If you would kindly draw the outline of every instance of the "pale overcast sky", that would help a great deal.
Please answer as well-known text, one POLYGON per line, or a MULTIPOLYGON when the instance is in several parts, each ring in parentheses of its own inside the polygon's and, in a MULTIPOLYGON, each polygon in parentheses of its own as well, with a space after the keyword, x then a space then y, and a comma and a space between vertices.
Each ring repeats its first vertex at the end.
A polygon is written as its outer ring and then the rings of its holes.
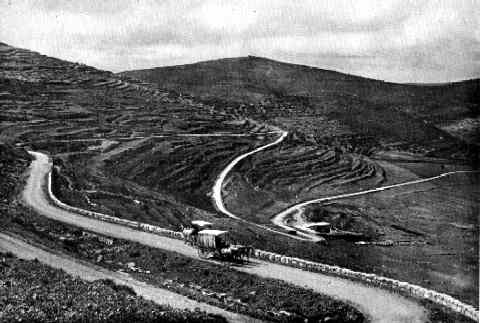
POLYGON ((350 0, 242 0, 160 1, 138 0, 40 0, 36 1, 12 0, 0 0, 0 41, 68 60, 82 62, 103 69, 117 71, 187 63, 218 58, 254 55, 397 82, 441 82, 480 77, 480 0, 380 0, 376 1, 350 0))

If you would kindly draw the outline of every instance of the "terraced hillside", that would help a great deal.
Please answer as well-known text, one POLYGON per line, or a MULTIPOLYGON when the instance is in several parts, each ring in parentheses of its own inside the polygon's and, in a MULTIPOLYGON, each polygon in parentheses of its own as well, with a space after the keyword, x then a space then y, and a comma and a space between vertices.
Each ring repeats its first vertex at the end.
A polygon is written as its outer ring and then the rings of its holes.
POLYGON ((478 159, 477 130, 475 123, 478 118, 478 79, 453 84, 426 86, 394 84, 305 66, 284 63, 262 58, 249 56, 240 58, 224 59, 193 64, 124 72, 119 74, 158 84, 159 87, 193 95, 207 103, 223 107, 233 115, 245 116, 277 126, 290 132, 288 140, 266 154, 257 154, 242 163, 226 189, 226 201, 231 209, 255 220, 267 223, 273 214, 293 202, 336 193, 360 190, 397 181, 394 169, 387 163, 378 163, 373 160, 407 160, 437 157, 453 160, 457 163, 475 164, 478 159))
MULTIPOLYGON (((474 125, 479 116, 479 80, 432 86, 394 84, 301 65, 289 64, 258 57, 246 57, 223 59, 192 64, 125 72, 121 74, 155 83, 163 88, 191 94, 207 101, 216 102, 226 101, 236 109, 268 120, 310 136, 314 140, 323 140, 331 143, 337 141, 340 134, 345 134, 344 141, 351 145, 353 140, 347 140, 349 136, 360 137, 353 146, 366 148, 372 144, 385 150, 393 144, 400 148, 440 154, 452 154, 458 142, 453 136, 468 140, 472 145, 477 132, 474 125)), ((463 153, 470 148, 464 146, 463 153)))
POLYGON ((266 223, 270 222, 271 216, 289 204, 303 200, 328 195, 333 195, 337 192, 355 191, 364 188, 377 186, 386 181, 385 170, 366 156, 353 153, 343 153, 328 146, 308 143, 290 136, 278 147, 273 148, 267 153, 254 155, 241 163, 225 187, 225 199, 229 208, 249 218, 266 223))
POLYGON ((142 145, 110 160, 108 165, 114 176, 121 177, 126 174, 125 178, 146 186, 156 191, 161 191, 173 193, 185 202, 210 211, 214 211, 209 195, 216 177, 232 157, 232 153, 236 155, 249 150, 266 140, 256 137, 251 138, 221 137, 217 139, 209 137, 186 137, 182 138, 174 138, 167 140, 160 140, 142 145))
MULTIPOLYGON (((213 106, 195 102, 191 99, 166 90, 162 91, 135 79, 119 78, 112 74, 79 64, 62 61, 2 44, 0 52, 2 56, 1 99, 3 109, 1 139, 37 150, 47 150, 54 156, 57 193, 69 203, 123 216, 149 219, 173 226, 185 223, 193 217, 214 211, 210 198, 213 182, 224 166, 238 154, 275 138, 277 129, 264 121, 258 122, 241 113, 231 113, 229 106, 213 106)), ((256 173, 245 173, 247 177, 257 177, 264 167, 266 177, 246 181, 267 191, 278 184, 283 186, 289 181, 292 186, 287 195, 281 187, 272 197, 273 202, 290 202, 295 194, 305 198, 320 191, 328 191, 327 183, 338 185, 352 181, 372 184, 382 180, 382 170, 371 161, 346 152, 334 151, 326 146, 317 148, 300 136, 294 135, 285 143, 286 147, 274 151, 274 155, 260 154, 250 161, 257 167, 256 173), (285 160, 291 157, 294 148, 300 162, 290 163, 286 171, 291 172, 290 178, 279 179, 279 183, 268 183, 269 161, 260 161, 265 155, 285 160), (319 160, 301 162, 304 152, 313 150, 326 151, 325 161, 319 160), (302 177, 321 169, 318 180, 305 185, 302 177), (336 171, 343 172, 333 177, 328 175, 336 171)), ((239 203, 248 202, 238 198, 239 203)))
MULTIPOLYGON (((341 201, 340 207, 318 211, 316 217, 305 214, 309 219, 328 219, 343 229, 367 233, 372 240, 406 240, 409 247, 385 248, 374 245, 358 246, 349 241, 340 240, 318 245, 271 233, 256 226, 232 220, 214 209, 211 197, 213 183, 223 168, 240 154, 277 139, 281 128, 290 134, 280 144, 242 160, 226 177, 223 194, 227 209, 253 222, 268 224, 273 215, 299 201, 416 179, 428 172, 437 174, 446 170, 469 169, 465 158, 472 148, 420 116, 421 101, 401 99, 410 95, 402 90, 393 98, 402 104, 388 106, 378 97, 369 102, 373 89, 391 86, 383 83, 346 76, 341 83, 336 72, 325 72, 329 77, 318 77, 326 87, 297 83, 312 92, 291 91, 273 84, 293 77, 259 69, 256 77, 264 77, 261 83, 251 75, 248 84, 241 79, 232 82, 237 87, 223 89, 217 84, 211 88, 220 91, 199 100, 186 94, 190 89, 180 86, 174 92, 168 84, 153 85, 124 75, 120 76, 79 64, 67 62, 1 44, 0 49, 0 141, 21 147, 49 152, 54 162, 54 192, 65 203, 175 229, 193 219, 201 219, 214 222, 216 227, 230 230, 237 241, 264 249, 396 278, 453 294, 460 299, 476 305, 474 290, 464 284, 444 285, 442 277, 459 273, 469 278, 462 280, 476 282, 472 274, 479 265, 464 257, 453 263, 449 257, 435 256, 425 263, 423 259, 434 252, 459 254, 460 247, 475 251, 478 240, 478 230, 456 239, 442 239, 434 233, 422 236, 417 235, 416 222, 409 222, 408 216, 397 217, 395 212, 367 209, 341 201), (344 84, 349 84, 358 89, 348 92, 344 84), (410 103, 413 112, 405 110, 410 103), (379 213, 386 215, 379 221, 379 213), (468 268, 461 271, 456 266, 468 268)), ((449 226, 454 215, 459 226, 471 227, 473 218, 457 210, 447 215, 439 210, 435 219, 444 226, 449 226)), ((459 92, 456 105, 471 118, 475 118, 476 105, 459 92)), ((246 71, 260 63, 269 68, 284 65, 256 58, 247 58, 246 71)), ((295 75, 317 73, 316 69, 294 66, 295 75)), ((478 202, 470 196, 459 196, 457 202, 477 206, 478 202)), ((205 72, 204 89, 208 88, 210 72, 205 72)), ((446 181, 453 191, 460 183, 446 181)), ((416 206, 406 204, 406 216, 416 206)), ((444 98, 457 97, 450 93, 444 98)), ((314 205, 322 210, 324 205, 314 205)))
POLYGON ((211 149, 222 151, 213 161, 217 170, 239 149, 245 149, 257 143, 257 138, 248 134, 262 134, 271 130, 268 126, 232 117, 227 114, 215 111, 209 106, 179 96, 172 92, 157 90, 153 87, 138 81, 126 82, 111 73, 45 56, 37 53, 0 44, 0 101, 2 108, 0 119, 0 140, 32 149, 49 151, 55 162, 59 196, 74 204, 92 208, 97 207, 110 213, 120 213, 149 214, 156 218, 165 214, 167 224, 177 225, 186 221, 184 214, 202 214, 203 210, 186 211, 189 204, 209 208, 207 182, 201 182, 205 175, 215 178, 213 173, 205 172, 213 166, 200 158, 207 144, 211 149), (163 152, 162 156, 169 155, 171 146, 178 145, 179 141, 186 143, 192 154, 197 156, 196 164, 178 156, 170 161, 172 171, 176 166, 180 175, 182 167, 192 167, 182 187, 179 183, 177 192, 189 185, 189 179, 204 187, 200 198, 184 198, 197 189, 193 186, 187 194, 177 196, 169 189, 156 190, 139 185, 142 173, 154 183, 155 177, 145 173, 156 167, 163 173, 159 160, 154 160, 147 170, 136 176, 137 182, 130 181, 129 159, 123 158, 123 153, 132 158, 132 163, 139 163, 130 153, 136 149, 154 148, 163 152), (233 136, 231 143, 223 137, 223 132, 233 136), (115 158, 122 161, 122 165, 115 165, 115 158), (232 144, 240 139, 242 144, 232 144), (218 140, 218 149, 213 147, 218 140), (201 135, 211 136, 208 140, 201 135), (137 204, 133 201, 146 202, 137 204), (150 207, 144 205, 151 203, 150 207))

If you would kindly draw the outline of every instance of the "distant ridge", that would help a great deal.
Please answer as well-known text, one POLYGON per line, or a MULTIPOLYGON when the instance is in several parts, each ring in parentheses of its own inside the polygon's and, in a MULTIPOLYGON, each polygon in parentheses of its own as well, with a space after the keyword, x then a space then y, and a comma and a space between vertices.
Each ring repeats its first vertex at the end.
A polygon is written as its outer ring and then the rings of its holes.
POLYGON ((479 87, 480 79, 474 79, 457 82, 438 84, 408 84, 394 83, 303 65, 286 63, 267 58, 249 55, 251 56, 216 59, 188 64, 160 67, 122 72, 118 74, 137 78, 146 81, 158 84, 162 88, 188 93, 204 98, 219 98, 228 100, 258 102, 273 95, 297 95, 311 97, 323 96, 327 93, 335 93, 340 96, 349 95, 372 102, 387 104, 412 104, 412 95, 419 101, 445 99, 449 96, 455 96, 474 104, 479 87), (442 91, 448 87, 449 92, 442 91))
POLYGON ((265 63, 275 64, 293 67, 297 67, 298 69, 337 74, 356 79, 366 80, 385 83, 395 85, 429 86, 438 86, 456 84, 473 81, 479 82, 480 78, 475 78, 449 82, 427 83, 420 83, 410 82, 400 83, 371 78, 363 76, 346 73, 339 71, 301 64, 280 61, 265 57, 252 55, 222 58, 211 60, 204 60, 191 63, 168 65, 136 70, 124 71, 117 74, 126 74, 137 73, 141 71, 144 72, 155 70, 174 69, 180 69, 184 70, 198 66, 208 66, 246 62, 265 63))
POLYGON ((470 78, 472 79, 467 79, 458 81, 448 82, 427 83, 414 83, 410 82, 404 83, 398 83, 401 84, 418 86, 444 86, 453 85, 466 82, 473 82, 477 81, 478 83, 479 78, 470 78))
MULTIPOLYGON (((426 145, 431 145, 431 141, 447 140, 451 135, 475 144, 478 132, 469 120, 479 118, 480 86, 480 79, 475 79, 443 84, 403 84, 387 82, 304 65, 292 64, 255 56, 218 59, 188 64, 122 72, 121 75, 156 84, 161 88, 195 96, 197 98, 222 105, 249 104, 261 104, 268 112, 261 118, 274 118, 274 110, 286 105, 295 106, 312 118, 324 117, 330 120, 336 120, 359 134, 403 142, 422 142, 426 145)), ((447 145, 456 145, 454 140, 447 145)))

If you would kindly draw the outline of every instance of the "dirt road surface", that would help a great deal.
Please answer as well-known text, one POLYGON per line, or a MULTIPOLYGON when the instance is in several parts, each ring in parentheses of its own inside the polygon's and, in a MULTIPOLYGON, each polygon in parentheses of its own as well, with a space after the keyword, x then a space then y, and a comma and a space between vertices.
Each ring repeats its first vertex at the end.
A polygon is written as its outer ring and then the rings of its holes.
MULTIPOLYGON (((359 283, 336 277, 304 271, 300 269, 255 260, 249 266, 231 267, 237 270, 267 278, 277 279, 303 287, 311 288, 316 291, 350 303, 355 306, 370 319, 372 323, 418 323, 427 321, 427 313, 421 305, 412 300, 379 288, 365 286, 359 283)), ((23 193, 24 202, 46 217, 77 226, 101 234, 117 238, 138 242, 142 244, 157 248, 176 252, 192 258, 198 258, 196 250, 189 246, 185 245, 183 241, 135 230, 128 227, 89 218, 60 209, 50 204, 43 189, 46 177, 51 167, 47 156, 41 153, 32 153, 35 157, 30 169, 30 175, 23 193)))
MULTIPOLYGON (((340 199, 376 193, 401 187, 414 185, 432 181, 457 174, 468 173, 478 173, 479 171, 458 170, 460 171, 445 172, 437 176, 426 178, 385 186, 383 186, 367 190, 331 196, 310 200, 293 205, 274 216, 272 220, 272 223, 286 230, 297 230, 297 229, 286 224, 285 218, 293 212, 301 210, 304 207, 311 204, 315 204, 340 199)), ((314 234, 303 233, 303 236, 310 237, 313 241, 318 237, 314 234)))
POLYGON ((231 212, 227 210, 223 202, 222 195, 222 188, 226 177, 231 170, 243 159, 251 155, 276 145, 280 143, 285 139, 288 134, 286 131, 282 131, 280 136, 275 141, 265 145, 259 147, 251 151, 238 156, 233 160, 225 167, 217 178, 214 185, 212 197, 214 198, 215 205, 219 211, 232 218, 239 219, 239 217, 231 212))
POLYGON ((55 253, 47 249, 32 245, 16 237, 0 233, 0 250, 5 252, 9 251, 15 254, 20 258, 30 260, 35 258, 44 263, 52 267, 62 269, 69 274, 80 278, 87 281, 92 281, 102 279, 112 279, 116 284, 129 286, 139 295, 158 304, 162 304, 169 305, 175 308, 195 310, 197 308, 207 312, 221 315, 229 320, 229 322, 261 322, 261 321, 221 309, 210 305, 197 302, 186 297, 161 288, 154 287, 133 278, 129 274, 110 271, 106 269, 71 257, 60 253, 55 253))
POLYGON ((277 131, 280 135, 275 141, 259 147, 253 150, 238 156, 234 159, 224 168, 215 181, 212 192, 212 196, 216 209, 231 218, 260 228, 273 233, 285 236, 292 239, 301 240, 307 240, 318 241, 323 240, 323 238, 317 237, 313 237, 310 235, 299 232, 295 236, 279 231, 273 229, 263 225, 248 221, 229 211, 226 207, 223 201, 222 192, 223 185, 227 176, 234 167, 243 159, 258 152, 265 150, 282 142, 287 137, 288 133, 287 131, 277 131))

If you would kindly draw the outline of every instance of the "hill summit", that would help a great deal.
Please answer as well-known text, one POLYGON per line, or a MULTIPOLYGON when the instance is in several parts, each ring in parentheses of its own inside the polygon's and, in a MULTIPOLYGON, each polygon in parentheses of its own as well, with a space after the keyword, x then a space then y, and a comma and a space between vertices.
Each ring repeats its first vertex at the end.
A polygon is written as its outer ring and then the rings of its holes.
POLYGON ((246 57, 226 58, 189 64, 123 72, 119 74, 157 84, 161 88, 191 95, 212 104, 232 106, 252 105, 256 107, 249 109, 250 116, 278 124, 288 129, 294 128, 315 137, 337 137, 345 133, 359 137, 368 137, 386 143, 406 143, 411 149, 413 145, 437 147, 441 149, 456 146, 459 140, 474 145, 478 141, 480 79, 452 83, 429 85, 397 84, 342 73, 309 66, 286 63, 255 56, 246 57), (309 119, 315 125, 305 125, 305 119, 309 119), (330 132, 332 123, 339 125, 330 132), (323 120, 322 125, 318 124, 317 120, 323 120))
POLYGON ((245 57, 228 58, 206 61, 190 64, 161 67, 123 72, 119 74, 152 81, 162 87, 178 91, 182 91, 202 97, 213 97, 252 102, 260 100, 271 95, 320 97, 329 93, 357 96, 370 101, 388 103, 406 103, 414 97, 418 100, 434 99, 435 102, 454 96, 473 104, 479 85, 479 79, 453 83, 429 85, 396 84, 304 65, 286 63, 262 57, 252 56, 245 57))

